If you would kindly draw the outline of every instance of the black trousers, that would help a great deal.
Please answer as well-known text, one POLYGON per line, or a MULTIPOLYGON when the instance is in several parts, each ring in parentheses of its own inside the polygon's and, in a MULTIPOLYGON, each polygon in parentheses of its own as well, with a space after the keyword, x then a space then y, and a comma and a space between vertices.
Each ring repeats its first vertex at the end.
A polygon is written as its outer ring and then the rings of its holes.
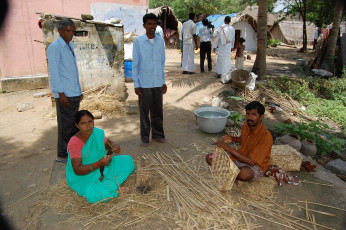
POLYGON ((157 139, 165 138, 163 127, 163 100, 162 87, 156 87, 154 88, 142 88, 142 94, 138 96, 139 100, 140 124, 141 141, 144 143, 149 143, 150 129, 152 133, 152 138, 157 139), (148 118, 150 113, 150 119, 148 118))
POLYGON ((59 98, 56 98, 57 119, 58 125, 58 151, 57 156, 63 158, 67 158, 67 145, 71 137, 76 134, 78 130, 74 123, 74 118, 76 113, 78 112, 80 103, 80 98, 79 96, 77 97, 68 97, 69 102, 69 106, 67 107, 62 107, 60 103, 59 98))
POLYGON ((207 54, 208 64, 208 70, 211 71, 212 69, 211 49, 211 43, 210 41, 208 42, 201 42, 200 45, 200 69, 203 73, 204 71, 204 66, 205 54, 207 54))

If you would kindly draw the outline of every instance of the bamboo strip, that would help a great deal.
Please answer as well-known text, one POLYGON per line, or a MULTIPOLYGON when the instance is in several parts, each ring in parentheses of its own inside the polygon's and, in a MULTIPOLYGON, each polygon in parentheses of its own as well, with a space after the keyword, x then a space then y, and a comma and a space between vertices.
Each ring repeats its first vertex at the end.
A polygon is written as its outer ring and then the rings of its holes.
MULTIPOLYGON (((272 209, 267 207, 266 209, 279 213, 280 213, 288 217, 298 220, 311 224, 312 224, 312 222, 301 218, 290 215, 291 214, 284 213, 280 211, 276 210, 272 210, 272 209)), ((244 198, 240 198, 245 201, 251 205, 260 209, 264 209, 261 206, 252 201, 246 200, 244 198)), ((317 226, 328 229, 332 229, 334 228, 330 228, 323 225, 319 224, 316 223, 317 226)), ((302 227, 307 227, 303 225, 302 225, 302 227)), ((304 202, 303 200, 302 202, 304 202)), ((310 201, 309 203, 311 203, 310 201)), ((298 224, 297 222, 296 224, 298 224)))
POLYGON ((45 186, 47 187, 44 187, 32 193, 31 194, 24 197, 12 204, 7 206, 4 206, 4 208, 9 208, 19 203, 20 203, 26 199, 37 193, 42 191, 48 188, 50 186, 45 186))
POLYGON ((346 210, 344 209, 339 208, 331 206, 318 203, 311 202, 305 201, 297 201, 300 202, 306 202, 310 204, 318 205, 331 208, 339 210, 346 212, 346 210))
MULTIPOLYGON (((314 212, 325 215, 330 216, 335 216, 337 215, 325 212, 319 211, 309 208, 310 213, 311 212, 314 212)), ((298 208, 302 208, 305 209, 305 208, 296 204, 292 204, 294 205, 298 207, 298 208)))

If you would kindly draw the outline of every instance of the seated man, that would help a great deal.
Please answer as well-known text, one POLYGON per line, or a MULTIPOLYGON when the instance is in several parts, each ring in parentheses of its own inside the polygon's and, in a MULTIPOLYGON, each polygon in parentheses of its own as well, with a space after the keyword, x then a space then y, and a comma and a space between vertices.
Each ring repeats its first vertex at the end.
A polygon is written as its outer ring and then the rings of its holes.
MULTIPOLYGON (((263 105, 256 101, 254 101, 246 105, 246 121, 242 128, 241 137, 233 137, 226 135, 222 137, 222 141, 218 141, 214 144, 225 150, 229 153, 231 158, 240 170, 240 172, 237 177, 238 180, 246 181, 255 179, 261 176, 263 176, 269 165, 270 161, 270 154, 273 142, 272 134, 267 130, 262 122, 264 115, 265 109, 263 105), (233 142, 239 142, 241 145, 237 151, 231 147, 226 143, 233 142)), ((208 163, 210 163, 210 155, 207 158, 208 163)))

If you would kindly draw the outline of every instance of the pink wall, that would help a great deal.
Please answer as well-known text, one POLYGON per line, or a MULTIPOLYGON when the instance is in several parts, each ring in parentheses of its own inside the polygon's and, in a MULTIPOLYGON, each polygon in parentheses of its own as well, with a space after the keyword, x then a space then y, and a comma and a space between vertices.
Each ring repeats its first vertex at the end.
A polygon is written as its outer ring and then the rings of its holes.
POLYGON ((41 30, 38 26, 38 19, 39 15, 35 12, 42 12, 79 18, 82 13, 89 14, 91 13, 90 5, 93 3, 112 3, 133 5, 144 6, 148 6, 148 0, 72 0, 8 0, 9 5, 9 9, 6 20, 0 33, 0 72, 1 78, 17 76, 21 76, 47 74, 47 68, 45 52, 43 43, 36 42, 33 40, 43 41, 43 35, 41 30))

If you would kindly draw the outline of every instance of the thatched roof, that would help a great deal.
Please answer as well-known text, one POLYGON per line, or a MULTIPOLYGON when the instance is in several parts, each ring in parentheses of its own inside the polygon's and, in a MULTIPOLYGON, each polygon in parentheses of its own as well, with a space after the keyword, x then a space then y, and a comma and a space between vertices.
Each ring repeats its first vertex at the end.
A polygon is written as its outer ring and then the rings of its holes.
MULTIPOLYGON (((258 20, 258 6, 247 6, 243 11, 242 13, 245 14, 249 15, 255 19, 257 22, 258 20)), ((278 20, 273 14, 269 13, 267 15, 267 26, 273 26, 276 21, 278 20)))
MULTIPOLYGON (((287 20, 279 22, 279 26, 283 35, 287 40, 289 42, 295 44, 304 42, 303 41, 303 22, 301 21, 285 21, 287 20)), ((315 29, 315 25, 312 23, 308 23, 306 24, 307 34, 307 38, 308 42, 314 41, 313 40, 313 36, 315 29)))
POLYGON ((178 21, 173 11, 173 9, 168 6, 163 6, 156 8, 152 9, 148 9, 148 13, 152 13, 156 15, 157 17, 163 21, 163 23, 166 27, 166 28, 177 31, 178 21))
POLYGON ((230 24, 232 25, 238 22, 248 22, 256 32, 257 30, 257 23, 255 19, 250 15, 242 13, 239 13, 237 14, 231 18, 231 22, 230 24))

